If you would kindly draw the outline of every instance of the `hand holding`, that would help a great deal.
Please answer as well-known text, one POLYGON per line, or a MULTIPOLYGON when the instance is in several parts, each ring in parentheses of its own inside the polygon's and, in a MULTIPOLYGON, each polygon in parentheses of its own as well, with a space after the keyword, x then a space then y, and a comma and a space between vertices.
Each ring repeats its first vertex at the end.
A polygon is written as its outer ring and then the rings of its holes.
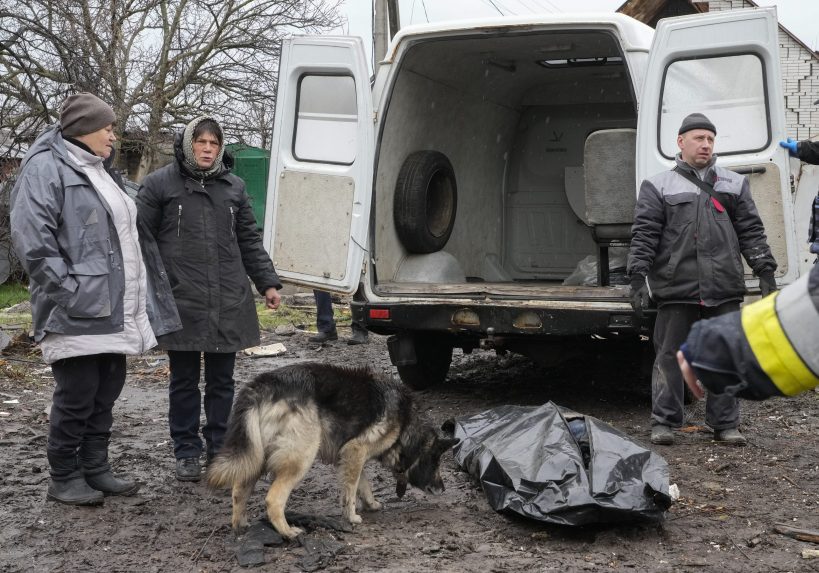
POLYGON ((679 366, 686 384, 691 392, 695 399, 700 400, 704 398, 705 394, 704 387, 697 378, 696 374, 686 359, 682 351, 678 351, 676 355, 679 366))
POLYGON ((631 281, 631 290, 629 295, 631 304, 637 318, 641 320, 643 317, 643 310, 648 308, 650 304, 650 297, 648 288, 645 277, 644 275, 637 274, 632 276, 631 281))
POLYGON ((766 297, 773 292, 777 291, 778 289, 773 273, 766 273, 759 276, 759 284, 760 292, 762 297, 766 297))
POLYGON ((788 149, 790 157, 798 157, 798 141, 791 138, 787 138, 787 141, 780 141, 779 144, 782 147, 788 149))

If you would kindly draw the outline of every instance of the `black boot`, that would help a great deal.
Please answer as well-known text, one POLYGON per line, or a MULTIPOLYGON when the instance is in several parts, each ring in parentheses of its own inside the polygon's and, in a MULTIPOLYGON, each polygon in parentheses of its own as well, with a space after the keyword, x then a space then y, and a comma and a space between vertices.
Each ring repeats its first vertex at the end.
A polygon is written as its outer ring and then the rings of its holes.
POLYGON ((135 494, 141 486, 133 480, 117 478, 112 474, 110 465, 108 461, 108 439, 103 439, 82 441, 78 452, 79 462, 87 484, 92 488, 106 495, 118 495, 127 496, 135 494))
POLYGON ((48 452, 47 455, 50 466, 51 479, 48 488, 47 499, 71 505, 103 505, 104 497, 102 493, 91 488, 86 482, 79 468, 76 454, 59 454, 48 452))

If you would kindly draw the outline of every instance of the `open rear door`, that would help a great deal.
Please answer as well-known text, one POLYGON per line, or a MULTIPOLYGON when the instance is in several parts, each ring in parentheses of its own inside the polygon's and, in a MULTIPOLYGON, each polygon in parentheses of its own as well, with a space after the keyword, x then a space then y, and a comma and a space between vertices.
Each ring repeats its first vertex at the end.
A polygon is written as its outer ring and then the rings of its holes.
POLYGON ((288 282, 349 294, 355 291, 358 284, 367 242, 370 205, 374 138, 373 110, 368 71, 363 45, 359 37, 294 37, 283 42, 281 57, 264 230, 264 241, 279 275, 288 282))
MULTIPOLYGON (((752 194, 764 224, 768 240, 778 264, 777 277, 782 284, 790 282, 799 274, 787 151, 777 145, 786 136, 784 99, 782 90, 778 49, 778 25, 774 7, 663 19, 658 23, 648 62, 638 121, 637 158, 636 171, 638 182, 673 166, 673 159, 678 150, 676 142, 677 132, 684 117, 693 112, 703 112, 715 125, 718 130, 715 147, 719 165, 746 175, 749 179, 752 194)), ((746 267, 747 286, 755 287, 750 270, 746 267)))

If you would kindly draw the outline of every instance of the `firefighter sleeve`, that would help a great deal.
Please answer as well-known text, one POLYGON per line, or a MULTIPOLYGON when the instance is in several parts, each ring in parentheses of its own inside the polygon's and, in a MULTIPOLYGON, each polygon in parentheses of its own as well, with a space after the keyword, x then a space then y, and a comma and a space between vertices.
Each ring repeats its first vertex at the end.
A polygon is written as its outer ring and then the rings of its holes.
POLYGON ((706 389, 715 394, 725 393, 742 398, 760 400, 775 396, 792 396, 819 385, 819 313, 819 264, 811 272, 781 291, 745 307, 741 311, 699 322, 694 325, 682 349, 685 356, 706 389))

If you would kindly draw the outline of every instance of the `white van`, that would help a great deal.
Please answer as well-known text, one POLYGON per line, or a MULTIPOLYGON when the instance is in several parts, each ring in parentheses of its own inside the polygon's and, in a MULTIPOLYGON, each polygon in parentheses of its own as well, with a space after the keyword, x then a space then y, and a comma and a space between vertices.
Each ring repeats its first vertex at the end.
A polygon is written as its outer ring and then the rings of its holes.
MULTIPOLYGON (((353 318, 375 333, 390 334, 390 355, 405 383, 419 389, 445 379, 454 347, 468 352, 479 346, 525 353, 537 358, 551 349, 577 348, 591 338, 636 341, 642 328, 633 318, 623 268, 639 181, 672 166, 680 120, 691 112, 704 112, 718 127, 718 164, 747 175, 777 263, 777 282, 787 284, 799 275, 797 231, 807 227, 808 213, 794 217, 787 151, 778 146, 786 131, 774 8, 715 13, 662 20, 656 31, 622 14, 569 14, 424 25, 402 30, 395 38, 371 85, 361 39, 353 37, 295 37, 283 43, 263 240, 280 275, 288 282, 346 294, 356 292, 353 318)), ((746 268, 749 293, 757 292, 757 282, 746 268)))

